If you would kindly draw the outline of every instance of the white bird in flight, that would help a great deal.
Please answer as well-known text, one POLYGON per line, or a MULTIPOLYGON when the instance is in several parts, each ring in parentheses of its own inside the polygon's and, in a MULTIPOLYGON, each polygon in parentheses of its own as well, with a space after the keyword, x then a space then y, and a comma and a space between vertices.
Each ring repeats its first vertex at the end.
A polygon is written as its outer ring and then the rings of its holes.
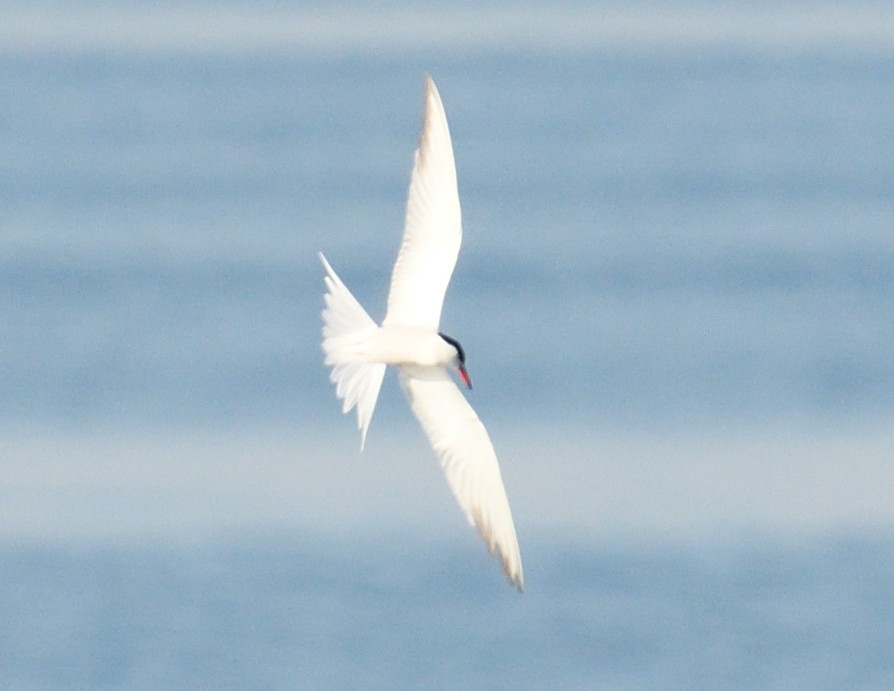
POLYGON ((409 188, 403 238, 392 273, 387 313, 380 327, 374 322, 336 274, 322 253, 318 254, 327 274, 322 349, 345 414, 355 407, 362 450, 387 364, 397 366, 401 385, 412 408, 439 459, 455 498, 493 555, 497 556, 508 579, 520 592, 523 588, 523 572, 516 534, 495 451, 483 424, 449 375, 447 366, 455 366, 468 389, 472 384, 465 367, 465 352, 456 340, 438 331, 443 298, 456 262, 462 238, 461 215, 453 153, 447 121, 438 90, 430 76, 426 75, 423 125, 409 188))

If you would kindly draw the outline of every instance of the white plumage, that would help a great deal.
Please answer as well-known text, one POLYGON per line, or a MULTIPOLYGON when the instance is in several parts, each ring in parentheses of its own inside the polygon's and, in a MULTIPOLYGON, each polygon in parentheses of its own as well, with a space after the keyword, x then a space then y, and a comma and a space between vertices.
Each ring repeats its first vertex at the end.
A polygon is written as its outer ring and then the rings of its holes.
POLYGON ((398 366, 401 385, 414 412, 439 459, 455 498, 486 544, 490 553, 498 557, 507 577, 520 591, 523 587, 523 570, 514 526, 496 455, 487 431, 447 371, 447 366, 457 366, 466 385, 471 386, 464 365, 464 353, 456 341, 437 332, 443 299, 454 268, 462 238, 461 215, 451 140, 442 102, 432 79, 426 75, 423 125, 408 194, 404 234, 392 274, 387 315, 378 327, 342 282, 322 254, 326 288, 322 347, 345 414, 356 407, 362 449, 387 364, 398 366))
POLYGON ((392 273, 387 313, 382 325, 415 325, 437 333, 444 296, 454 268, 462 239, 461 212, 451 140, 443 105, 433 80, 426 74, 425 103, 423 125, 408 194, 403 238, 392 273))

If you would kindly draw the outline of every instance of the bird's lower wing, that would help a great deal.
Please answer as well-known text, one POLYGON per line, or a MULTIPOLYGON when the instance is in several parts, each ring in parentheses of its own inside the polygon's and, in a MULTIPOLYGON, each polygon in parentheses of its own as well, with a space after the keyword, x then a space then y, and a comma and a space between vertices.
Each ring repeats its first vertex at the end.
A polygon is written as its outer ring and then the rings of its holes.
POLYGON ((491 555, 498 555, 507 578, 521 591, 523 587, 523 571, 516 534, 496 455, 485 427, 445 369, 441 367, 419 367, 403 366, 399 368, 401 385, 413 410, 437 455, 456 499, 486 544, 491 555))

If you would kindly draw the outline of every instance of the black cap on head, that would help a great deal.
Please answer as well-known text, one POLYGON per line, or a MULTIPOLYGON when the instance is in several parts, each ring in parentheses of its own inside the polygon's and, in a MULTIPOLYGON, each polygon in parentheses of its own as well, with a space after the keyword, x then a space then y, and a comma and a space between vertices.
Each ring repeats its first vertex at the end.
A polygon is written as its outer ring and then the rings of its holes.
POLYGON ((458 359, 460 363, 465 364, 465 354, 463 349, 459 342, 455 339, 451 337, 439 332, 439 336, 456 349, 458 355, 458 359))
POLYGON ((449 344, 454 347, 457 353, 458 369, 461 377, 468 389, 472 388, 471 380, 465 367, 465 354, 463 348, 456 339, 439 332, 439 336, 449 344))

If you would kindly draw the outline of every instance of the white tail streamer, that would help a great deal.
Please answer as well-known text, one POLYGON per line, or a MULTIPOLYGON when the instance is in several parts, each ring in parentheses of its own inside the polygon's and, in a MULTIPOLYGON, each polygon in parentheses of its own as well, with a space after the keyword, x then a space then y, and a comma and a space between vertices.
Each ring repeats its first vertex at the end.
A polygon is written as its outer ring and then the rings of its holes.
POLYGON ((364 356, 365 348, 378 329, 377 325, 350 292, 334 271, 321 252, 319 257, 328 275, 324 279, 327 290, 325 297, 326 306, 322 313, 324 323, 322 348, 325 355, 325 365, 332 367, 330 379, 336 386, 336 394, 343 402, 342 412, 347 413, 356 408, 357 422, 361 437, 361 451, 364 447, 366 437, 386 368, 385 364, 366 361, 364 356))

